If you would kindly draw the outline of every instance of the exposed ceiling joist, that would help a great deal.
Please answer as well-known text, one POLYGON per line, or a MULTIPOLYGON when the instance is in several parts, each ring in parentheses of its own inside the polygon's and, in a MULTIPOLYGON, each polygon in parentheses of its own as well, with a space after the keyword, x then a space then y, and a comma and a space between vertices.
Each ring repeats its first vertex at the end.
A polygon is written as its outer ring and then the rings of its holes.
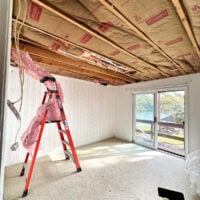
POLYGON ((67 16, 58 11, 51 7, 38 0, 33 0, 33 2, 37 4, 47 10, 51 12, 65 20, 73 24, 78 27, 94 36, 99 39, 115 48, 120 51, 132 57, 140 63, 145 66, 151 69, 156 71, 161 74, 165 77, 169 77, 169 75, 156 67, 146 62, 142 59, 129 52, 116 44, 112 42, 106 38, 92 30, 80 23, 70 17, 67 16))
MULTIPOLYGON (((58 72, 54 66, 43 65, 45 64, 41 65, 41 63, 34 62, 38 64, 39 64, 42 68, 46 70, 50 73, 56 74, 58 75, 65 76, 67 77, 80 79, 85 80, 96 82, 98 82, 95 77, 89 76, 84 75, 84 76, 81 74, 76 73, 65 70, 59 70, 58 72)), ((114 84, 113 82, 113 85, 117 85, 116 81, 114 84)))
MULTIPOLYGON (((75 78, 113 85, 118 85, 159 79, 186 74, 199 73, 200 71, 199 26, 199 14, 197 4, 178 0, 174 0, 168 1, 164 0, 150 1, 152 0, 138 1, 128 1, 92 0, 56 1, 46 0, 16 1, 13 4, 13 16, 12 37, 17 38, 23 47, 41 67, 44 67, 53 73, 75 78)), ((17 42, 13 40, 13 45, 17 42)))
POLYGON ((183 68, 177 63, 165 52, 159 47, 140 30, 127 19, 123 14, 107 1, 105 0, 99 0, 102 4, 103 5, 110 11, 119 18, 131 29, 141 38, 146 41, 159 52, 166 58, 176 66, 177 68, 182 74, 186 74, 183 68))
MULTIPOLYGON (((83 72, 92 73, 89 75, 96 76, 100 76, 101 78, 105 76, 107 78, 113 79, 114 78, 123 82, 124 83, 131 83, 136 82, 135 79, 125 75, 126 74, 121 74, 117 72, 113 72, 112 70, 101 68, 87 63, 82 61, 75 60, 70 58, 51 51, 47 50, 28 44, 24 42, 20 42, 20 46, 19 46, 21 50, 24 50, 30 53, 32 58, 37 58, 37 61, 36 59, 34 60, 38 62, 40 61, 38 57, 39 55, 41 58, 41 63, 50 65, 50 63, 54 64, 59 67, 66 67, 66 70, 68 70, 79 73, 83 72), (51 60, 51 63, 46 61, 51 60)), ((15 47, 13 42, 12 44, 14 48, 15 47)))
MULTIPOLYGON (((64 39, 50 33, 35 27, 34 27, 15 19, 12 19, 13 21, 14 22, 22 25, 35 31, 50 37, 50 38, 57 39, 65 41, 71 45, 78 48, 82 49, 83 51, 88 50, 86 51, 91 51, 90 49, 86 49, 84 46, 84 48, 79 45, 73 43, 67 40, 64 40, 64 39)), ((86 59, 81 57, 75 56, 77 55, 70 54, 66 52, 64 53, 71 57, 81 60, 84 60, 86 62, 90 62, 86 59)), ((127 66, 127 65, 121 62, 115 61, 115 60, 113 61, 119 64, 128 68, 132 68, 131 66, 127 66)), ((138 80, 138 76, 136 75, 131 75, 133 76, 129 78, 135 79, 134 78, 138 80)), ((149 76, 145 78, 150 79, 152 79, 153 78, 149 75, 149 76)), ((124 73, 118 72, 117 70, 117 73, 125 74, 124 73)), ((96 52, 98 54, 104 57, 104 56, 96 52)), ((98 66, 98 62, 97 65, 95 62, 95 66, 96 65, 98 66)), ((126 75, 127 78, 130 75, 126 75)), ((138 73, 140 73, 139 71, 138 73)))
POLYGON ((198 45, 196 41, 192 31, 190 25, 186 16, 184 12, 181 4, 179 0, 171 0, 172 3, 175 8, 178 15, 180 19, 187 34, 193 46, 195 51, 197 54, 199 58, 200 61, 200 51, 198 47, 198 45))
POLYGON ((121 85, 126 84, 127 84, 127 82, 122 80, 118 78, 114 78, 108 75, 103 74, 96 72, 94 72, 90 70, 82 68, 75 67, 70 65, 67 63, 57 61, 50 58, 41 57, 41 55, 34 55, 30 53, 32 60, 43 65, 47 65, 49 68, 49 69, 53 68, 52 69, 65 70, 71 72, 80 74, 84 76, 94 77, 98 78, 97 77, 103 80, 111 85, 114 85, 111 83, 116 83, 121 85))
MULTIPOLYGON (((39 63, 35 61, 33 61, 37 64, 41 66, 40 67, 46 70, 50 73, 55 74, 72 78, 74 78, 90 81, 104 85, 110 84, 116 86, 122 84, 120 83, 119 82, 114 80, 112 83, 112 84, 108 81, 104 79, 100 79, 100 78, 95 76, 87 75, 80 74, 76 72, 72 72, 66 69, 62 69, 62 67, 60 70, 59 66, 55 66, 39 63)), ((16 63, 12 62, 11 61, 11 65, 14 67, 17 66, 16 63)))

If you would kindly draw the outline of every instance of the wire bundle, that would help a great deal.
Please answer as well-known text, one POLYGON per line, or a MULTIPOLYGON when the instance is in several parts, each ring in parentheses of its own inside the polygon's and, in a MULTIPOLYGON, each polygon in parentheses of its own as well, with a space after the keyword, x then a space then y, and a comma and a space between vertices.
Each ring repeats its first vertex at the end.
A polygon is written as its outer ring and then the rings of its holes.
MULTIPOLYGON (((23 0, 25 9, 24 8, 23 16, 23 20, 18 29, 18 25, 17 22, 14 24, 14 35, 15 47, 17 52, 18 58, 19 75, 20 83, 20 91, 21 95, 20 96, 16 101, 12 102, 9 100, 7 100, 7 104, 10 109, 13 113, 19 122, 19 127, 16 133, 15 139, 13 145, 10 147, 12 151, 14 151, 18 148, 19 144, 17 141, 18 133, 20 132, 21 128, 21 118, 20 113, 22 108, 24 91, 23 86, 24 88, 24 67, 25 66, 21 65, 21 60, 19 44, 19 39, 21 31, 26 19, 27 9, 27 1, 25 0, 23 0), (20 102, 19 109, 19 111, 15 108, 14 104, 18 103, 19 102, 20 102)), ((22 4, 21 6, 21 0, 18 0, 18 5, 17 20, 18 22, 18 20, 20 16, 22 4)))

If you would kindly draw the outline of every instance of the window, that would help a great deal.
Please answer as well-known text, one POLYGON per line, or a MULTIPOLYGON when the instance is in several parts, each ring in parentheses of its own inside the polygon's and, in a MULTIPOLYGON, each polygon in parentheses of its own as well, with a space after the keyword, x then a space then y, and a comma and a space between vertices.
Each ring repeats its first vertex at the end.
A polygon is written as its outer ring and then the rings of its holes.
POLYGON ((185 156, 185 90, 177 90, 175 91, 160 91, 149 93, 142 93, 134 95, 135 99, 135 110, 134 114, 135 124, 133 133, 134 133, 133 137, 135 142, 146 146, 151 147, 165 151, 182 156, 185 156))

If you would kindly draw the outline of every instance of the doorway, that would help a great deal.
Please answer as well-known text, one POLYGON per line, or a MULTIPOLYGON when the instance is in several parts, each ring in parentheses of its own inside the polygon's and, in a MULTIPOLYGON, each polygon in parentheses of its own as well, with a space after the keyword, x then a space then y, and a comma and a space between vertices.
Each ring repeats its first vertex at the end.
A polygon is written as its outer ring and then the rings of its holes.
POLYGON ((135 108, 134 117, 135 121, 134 132, 133 138, 135 143, 167 152, 181 156, 185 157, 185 90, 173 90, 169 91, 160 91, 149 93, 140 93, 134 95, 135 103, 135 108))
POLYGON ((154 147, 155 145, 155 95, 152 93, 149 93, 145 94, 137 94, 135 98, 136 102, 136 108, 135 117, 136 121, 135 136, 135 142, 149 147, 154 147))
POLYGON ((182 156, 186 155, 185 154, 185 130, 184 132, 185 116, 184 108, 185 102, 185 92, 183 91, 169 91, 165 92, 159 92, 158 95, 158 122, 157 120, 158 129, 157 148, 168 152, 182 156))

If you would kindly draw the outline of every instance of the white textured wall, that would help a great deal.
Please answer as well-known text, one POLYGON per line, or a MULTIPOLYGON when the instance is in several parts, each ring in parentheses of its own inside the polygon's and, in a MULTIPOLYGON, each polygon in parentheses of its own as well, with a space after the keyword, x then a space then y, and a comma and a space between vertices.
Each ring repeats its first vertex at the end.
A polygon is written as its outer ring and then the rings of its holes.
MULTIPOLYGON (((64 100, 64 107, 75 146, 80 146, 114 136, 115 108, 114 92, 115 92, 114 88, 110 86, 105 87, 94 83, 57 76, 57 79, 61 84, 64 90, 65 99, 64 100)), ((23 108, 21 113, 22 119, 22 127, 18 139, 20 142, 20 136, 27 128, 31 119, 35 116, 37 108, 41 105, 42 98, 44 94, 45 88, 39 81, 35 80, 29 76, 25 76, 23 108)), ((22 146, 15 152, 13 152, 8 148, 14 143, 15 134, 19 125, 16 119, 7 107, 6 132, 6 165, 10 165, 15 163, 22 162, 26 153, 22 146)), ((45 129, 44 136, 42 140, 40 155, 43 155, 51 150, 61 148, 59 137, 57 133, 56 124, 46 124, 45 129)), ((8 90, 8 99, 15 100, 20 96, 19 88, 20 88, 17 68, 10 67, 9 71, 8 90)))
POLYGON ((115 136, 121 139, 128 141, 132 141, 132 109, 133 111, 132 102, 132 93, 126 91, 126 87, 124 86, 120 87, 118 87, 116 93, 116 108, 115 112, 116 120, 115 132, 115 136))
MULTIPOLYGON (((107 86, 107 87, 97 84, 79 80, 58 76, 57 79, 60 82, 64 89, 65 99, 64 106, 73 139, 76 146, 80 146, 105 139, 114 136, 128 141, 132 141, 132 127, 133 123, 132 116, 133 107, 132 98, 133 91, 139 91, 152 90, 158 88, 187 86, 188 90, 188 136, 189 152, 194 150, 200 148, 200 92, 199 87, 200 79, 200 75, 197 74, 160 80, 115 87, 107 86)), ((37 109, 41 103, 45 87, 36 80, 33 79, 25 75, 24 97, 22 113, 22 128, 19 136, 25 131, 31 120, 35 115, 37 109)), ((15 135, 19 124, 8 108, 7 108, 6 131, 6 165, 9 165, 23 161, 25 155, 25 151, 22 146, 15 152, 12 152, 9 148, 14 141, 15 135)), ((45 129, 44 136, 42 140, 40 155, 44 155, 50 151, 61 147, 55 124, 46 124, 45 129)), ((15 100, 19 94, 19 90, 18 69, 10 67, 9 71, 8 96, 9 100, 15 100)))
POLYGON ((199 87, 200 83, 200 74, 196 74, 192 75, 189 75, 177 77, 170 78, 159 80, 133 84, 125 86, 118 86, 116 99, 117 99, 116 105, 117 121, 115 128, 115 133, 117 137, 128 141, 132 141, 132 128, 133 122, 132 113, 133 107, 132 98, 132 94, 137 91, 146 91, 164 88, 169 88, 177 87, 186 86, 188 93, 188 106, 187 104, 188 112, 188 123, 186 126, 188 125, 188 151, 191 152, 195 150, 200 148, 200 91, 199 87))
POLYGON ((188 115, 189 121, 188 125, 189 133, 189 150, 190 152, 196 149, 200 149, 200 75, 196 75, 191 78, 191 81, 189 85, 189 117, 188 115))

